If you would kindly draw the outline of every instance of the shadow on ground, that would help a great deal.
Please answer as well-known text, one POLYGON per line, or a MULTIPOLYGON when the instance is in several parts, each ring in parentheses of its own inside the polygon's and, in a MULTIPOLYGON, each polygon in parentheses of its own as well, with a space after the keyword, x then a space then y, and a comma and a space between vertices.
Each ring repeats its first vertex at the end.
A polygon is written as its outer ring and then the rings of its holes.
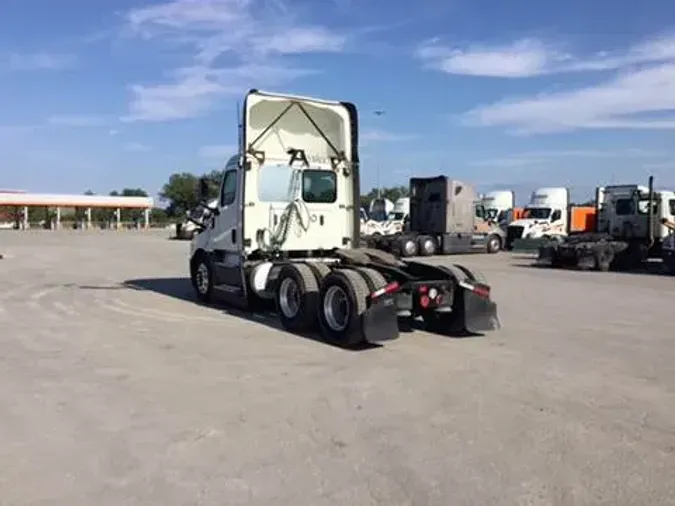
MULTIPOLYGON (((196 298, 189 278, 144 278, 127 280, 119 287, 123 288, 150 291, 194 304, 201 304, 196 298)), ((212 308, 217 309, 228 315, 247 321, 261 324, 273 329, 287 332, 283 328, 274 310, 274 303, 260 300, 247 311, 219 303, 209 304, 212 308)), ((304 334, 293 334, 302 338, 307 339, 348 351, 363 351, 382 347, 381 345, 366 343, 353 347, 348 348, 324 341, 318 332, 304 334)))
MULTIPOLYGON (((622 275, 644 275, 667 276, 673 276, 668 271, 663 263, 659 262, 648 262, 645 266, 637 269, 620 271, 614 270, 610 270, 611 273, 622 275)), ((599 271, 583 269, 575 266, 569 266, 553 267, 546 265, 540 265, 532 261, 527 263, 523 262, 517 262, 510 264, 514 267, 547 270, 583 272, 600 273, 599 271)))

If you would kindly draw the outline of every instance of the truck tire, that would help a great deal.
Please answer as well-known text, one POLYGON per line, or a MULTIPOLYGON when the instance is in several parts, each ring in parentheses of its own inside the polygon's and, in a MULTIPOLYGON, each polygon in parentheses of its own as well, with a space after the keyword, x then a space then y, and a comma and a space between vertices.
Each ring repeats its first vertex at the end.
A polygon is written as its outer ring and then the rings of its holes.
POLYGON ((431 236, 420 236, 417 241, 418 245, 418 250, 421 256, 432 256, 436 254, 438 248, 436 240, 431 236))
POLYGON ((595 258, 596 265, 596 269, 601 272, 609 272, 613 259, 613 255, 610 251, 600 250, 601 251, 596 251, 595 258))
POLYGON ((282 325, 286 330, 298 333, 307 332, 315 326, 317 320, 318 278, 308 265, 300 263, 291 263, 282 267, 276 282, 275 297, 276 308, 282 325))
POLYGON ((387 285, 387 281, 381 273, 371 268, 363 267, 358 267, 355 269, 367 283, 369 291, 371 293, 384 287, 387 285))
POLYGON ((493 234, 488 237, 486 244, 487 253, 492 254, 498 253, 502 248, 502 240, 497 234, 493 234))
POLYGON ((364 339, 361 324, 361 316, 367 310, 366 299, 369 294, 368 286, 361 274, 354 270, 348 269, 339 269, 332 272, 323 279, 319 292, 318 318, 323 337, 326 341, 346 347, 352 347, 361 343, 364 339))
POLYGON ((192 260, 190 271, 192 284, 197 296, 198 300, 203 303, 207 303, 211 302, 213 298, 214 274, 213 264, 207 255, 202 252, 198 252, 192 260))
POLYGON ((316 277, 318 283, 320 286, 321 281, 331 272, 331 268, 324 263, 318 262, 308 262, 307 264, 314 273, 316 277))
POLYGON ((417 242, 414 238, 406 236, 400 236, 397 241, 401 257, 412 257, 417 256, 419 251, 417 242))

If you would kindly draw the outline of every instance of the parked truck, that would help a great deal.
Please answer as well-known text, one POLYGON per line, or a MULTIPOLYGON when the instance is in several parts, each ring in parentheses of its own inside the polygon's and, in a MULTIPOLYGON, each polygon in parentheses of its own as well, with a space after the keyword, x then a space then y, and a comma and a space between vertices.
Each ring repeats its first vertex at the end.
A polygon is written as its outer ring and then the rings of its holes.
POLYGON ((485 210, 485 218, 498 224, 504 229, 514 220, 515 198, 515 193, 511 190, 496 190, 484 194, 481 199, 482 204, 485 210))
POLYGON ((666 269, 670 274, 675 275, 675 220, 666 218, 662 218, 662 224, 668 229, 669 233, 663 240, 662 253, 663 262, 666 269))
POLYGON ((351 347, 362 342, 382 342, 399 337, 398 317, 421 317, 430 331, 486 332, 499 328, 496 304, 491 300, 489 284, 480 273, 460 265, 438 266, 396 258, 382 251, 361 247, 358 205, 360 192, 357 108, 353 104, 250 90, 245 99, 240 134, 240 152, 229 160, 224 171, 217 205, 208 205, 206 179, 199 180, 199 198, 207 212, 196 222, 202 231, 191 240, 189 272, 198 299, 206 303, 218 297, 249 311, 261 300, 274 301, 281 324, 291 332, 308 332, 317 327, 325 340, 351 347))
POLYGON ((653 177, 650 177, 647 186, 635 184, 615 185, 599 187, 596 191, 597 224, 594 233, 582 234, 568 239, 558 244, 548 244, 540 246, 538 264, 558 266, 568 265, 587 270, 626 270, 638 267, 649 258, 663 258, 667 263, 673 232, 671 224, 675 219, 675 191, 654 191, 653 177))
POLYGON ((509 224, 506 231, 506 249, 536 249, 544 242, 551 240, 561 240, 569 235, 595 231, 596 208, 592 206, 576 206, 570 204, 570 193, 568 188, 560 187, 546 187, 537 189, 532 193, 529 203, 525 206, 521 218, 517 219, 509 224))
POLYGON ((377 197, 372 200, 370 204, 369 215, 370 219, 372 220, 381 222, 386 220, 389 213, 393 211, 394 207, 394 203, 390 200, 386 198, 382 197, 377 197))
POLYGON ((468 184, 442 176, 425 178, 411 178, 410 183, 410 210, 408 228, 401 234, 382 238, 376 242, 376 247, 402 257, 442 255, 484 251, 495 254, 502 249, 506 234, 497 224, 487 219, 485 210, 474 189, 468 184))

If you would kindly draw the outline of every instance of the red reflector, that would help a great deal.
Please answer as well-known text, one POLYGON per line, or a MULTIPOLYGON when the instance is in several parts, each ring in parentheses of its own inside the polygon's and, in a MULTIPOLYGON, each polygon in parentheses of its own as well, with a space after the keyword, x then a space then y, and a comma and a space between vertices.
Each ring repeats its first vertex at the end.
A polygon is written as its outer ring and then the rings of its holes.
POLYGON ((490 296, 490 288, 486 286, 482 285, 474 285, 472 291, 477 295, 485 298, 489 298, 490 296))
POLYGON ((399 289, 399 285, 398 282, 395 281, 390 283, 384 288, 385 292, 386 293, 391 293, 396 291, 399 289))
POLYGON ((395 281, 390 283, 384 287, 370 294, 371 299, 374 299, 383 295, 387 294, 392 293, 398 290, 399 286, 399 284, 395 281))
POLYGON ((426 285, 422 285, 418 287, 418 291, 423 294, 428 292, 428 287, 426 285))
POLYGON ((423 308, 427 308, 429 306, 430 300, 428 296, 426 295, 422 295, 420 298, 420 304, 423 308))

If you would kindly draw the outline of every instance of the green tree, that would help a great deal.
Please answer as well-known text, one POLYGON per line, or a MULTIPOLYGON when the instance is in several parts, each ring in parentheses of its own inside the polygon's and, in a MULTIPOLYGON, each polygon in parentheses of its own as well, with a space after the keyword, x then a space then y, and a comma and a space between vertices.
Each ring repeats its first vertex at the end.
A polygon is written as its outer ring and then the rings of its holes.
POLYGON ((196 206, 197 202, 196 191, 198 178, 193 174, 185 172, 171 175, 168 182, 164 185, 160 193, 160 198, 168 203, 166 210, 168 216, 173 218, 183 216, 186 211, 196 206))
MULTIPOLYGON (((164 185, 160 194, 160 198, 169 204, 166 209, 167 215, 172 218, 183 217, 188 210, 193 208, 198 204, 197 195, 197 190, 199 177, 190 173, 184 172, 171 175, 168 182, 164 185)), ((217 170, 203 175, 207 180, 209 191, 209 199, 215 198, 218 194, 222 176, 222 172, 217 170)))

